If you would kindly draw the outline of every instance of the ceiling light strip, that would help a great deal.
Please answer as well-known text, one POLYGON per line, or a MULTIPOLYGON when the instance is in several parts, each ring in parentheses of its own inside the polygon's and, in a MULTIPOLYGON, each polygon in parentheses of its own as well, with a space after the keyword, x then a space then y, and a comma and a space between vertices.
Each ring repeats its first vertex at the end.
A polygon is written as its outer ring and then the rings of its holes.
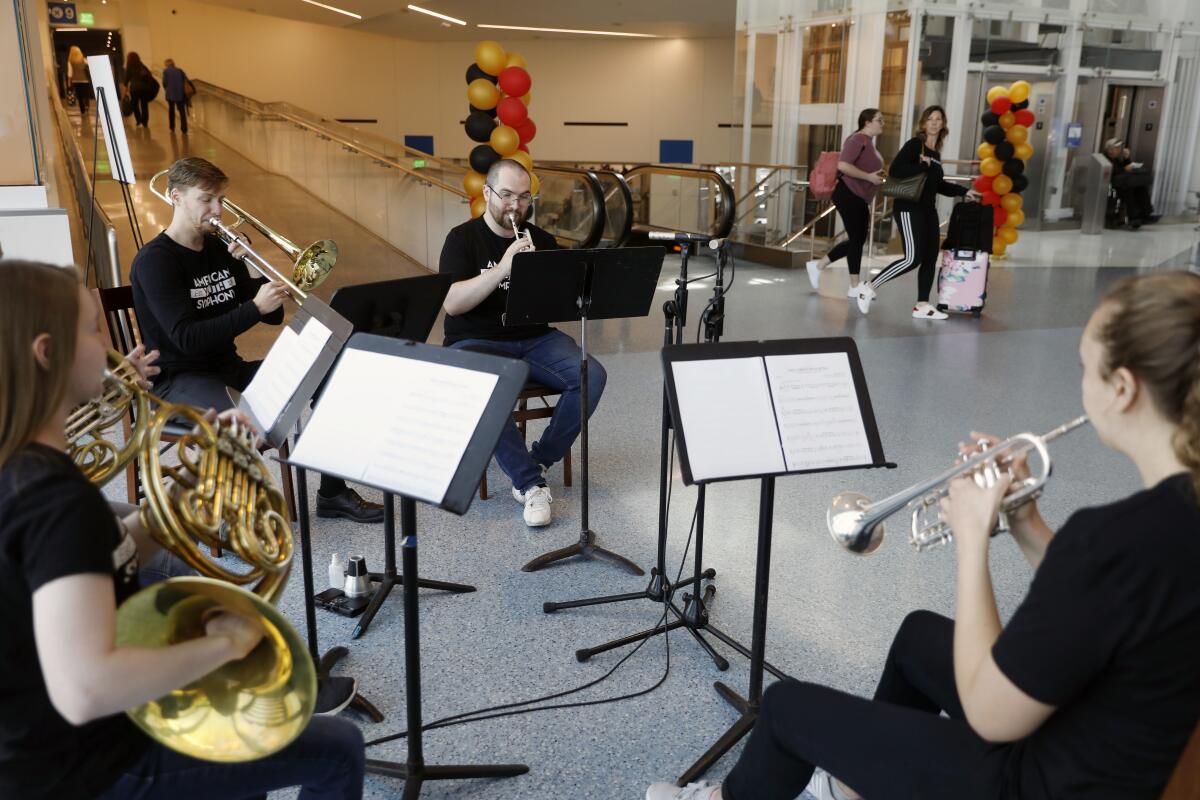
POLYGON ((302 2, 353 18, 357 20, 361 20, 362 16, 358 14, 313 0, 301 0, 302 2))
POLYGON ((446 15, 411 4, 407 5, 408 10, 414 11, 447 21, 448 22, 464 26, 468 23, 462 20, 446 15))
POLYGON ((552 33, 561 33, 642 38, 661 38, 652 34, 605 31, 549 28, 490 24, 477 24, 476 27, 481 28, 539 32, 552 33))

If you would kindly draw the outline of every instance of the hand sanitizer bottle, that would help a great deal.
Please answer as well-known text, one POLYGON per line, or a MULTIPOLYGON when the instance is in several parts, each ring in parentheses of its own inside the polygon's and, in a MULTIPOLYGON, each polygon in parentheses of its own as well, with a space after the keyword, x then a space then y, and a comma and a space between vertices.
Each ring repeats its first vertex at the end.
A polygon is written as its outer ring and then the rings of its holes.
POLYGON ((345 577, 344 575, 345 571, 343 563, 340 558, 339 554, 335 552, 332 555, 328 569, 329 587, 336 589, 342 589, 345 577))

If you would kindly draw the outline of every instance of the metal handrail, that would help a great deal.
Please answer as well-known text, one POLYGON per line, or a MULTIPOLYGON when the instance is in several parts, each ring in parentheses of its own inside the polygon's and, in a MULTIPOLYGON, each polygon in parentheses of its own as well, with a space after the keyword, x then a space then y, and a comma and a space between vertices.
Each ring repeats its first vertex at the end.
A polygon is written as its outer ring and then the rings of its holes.
POLYGON ((727 238, 733 229, 736 206, 733 188, 723 176, 713 170, 669 167, 656 165, 646 165, 633 168, 624 173, 627 180, 643 174, 675 175, 681 177, 707 180, 716 184, 720 195, 718 203, 719 217, 716 223, 716 230, 707 232, 715 238, 727 238))
POLYGON ((617 193, 621 194, 626 213, 615 238, 612 247, 623 247, 627 242, 632 231, 633 217, 633 207, 632 192, 623 174, 612 170, 606 171, 597 170, 593 173, 598 176, 612 177, 614 185, 613 190, 604 194, 605 218, 605 227, 608 227, 608 200, 617 193))

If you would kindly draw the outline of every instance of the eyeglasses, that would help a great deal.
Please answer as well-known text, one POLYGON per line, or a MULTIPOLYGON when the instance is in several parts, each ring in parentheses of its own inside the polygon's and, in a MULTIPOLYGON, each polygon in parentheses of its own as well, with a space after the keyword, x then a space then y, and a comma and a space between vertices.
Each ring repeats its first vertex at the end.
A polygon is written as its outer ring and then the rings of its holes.
POLYGON ((515 199, 520 205, 529 205, 533 199, 532 193, 526 192, 518 195, 508 190, 499 190, 487 183, 488 188, 504 203, 509 203, 515 199))

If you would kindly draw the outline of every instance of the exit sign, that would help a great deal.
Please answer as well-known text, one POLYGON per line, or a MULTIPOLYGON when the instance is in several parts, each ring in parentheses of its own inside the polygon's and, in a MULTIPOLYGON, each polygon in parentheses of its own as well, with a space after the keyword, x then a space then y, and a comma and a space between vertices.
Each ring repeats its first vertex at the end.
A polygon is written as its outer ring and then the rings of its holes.
POLYGON ((79 23, 84 26, 94 26, 94 14, 91 12, 79 12, 78 15, 79 23))

